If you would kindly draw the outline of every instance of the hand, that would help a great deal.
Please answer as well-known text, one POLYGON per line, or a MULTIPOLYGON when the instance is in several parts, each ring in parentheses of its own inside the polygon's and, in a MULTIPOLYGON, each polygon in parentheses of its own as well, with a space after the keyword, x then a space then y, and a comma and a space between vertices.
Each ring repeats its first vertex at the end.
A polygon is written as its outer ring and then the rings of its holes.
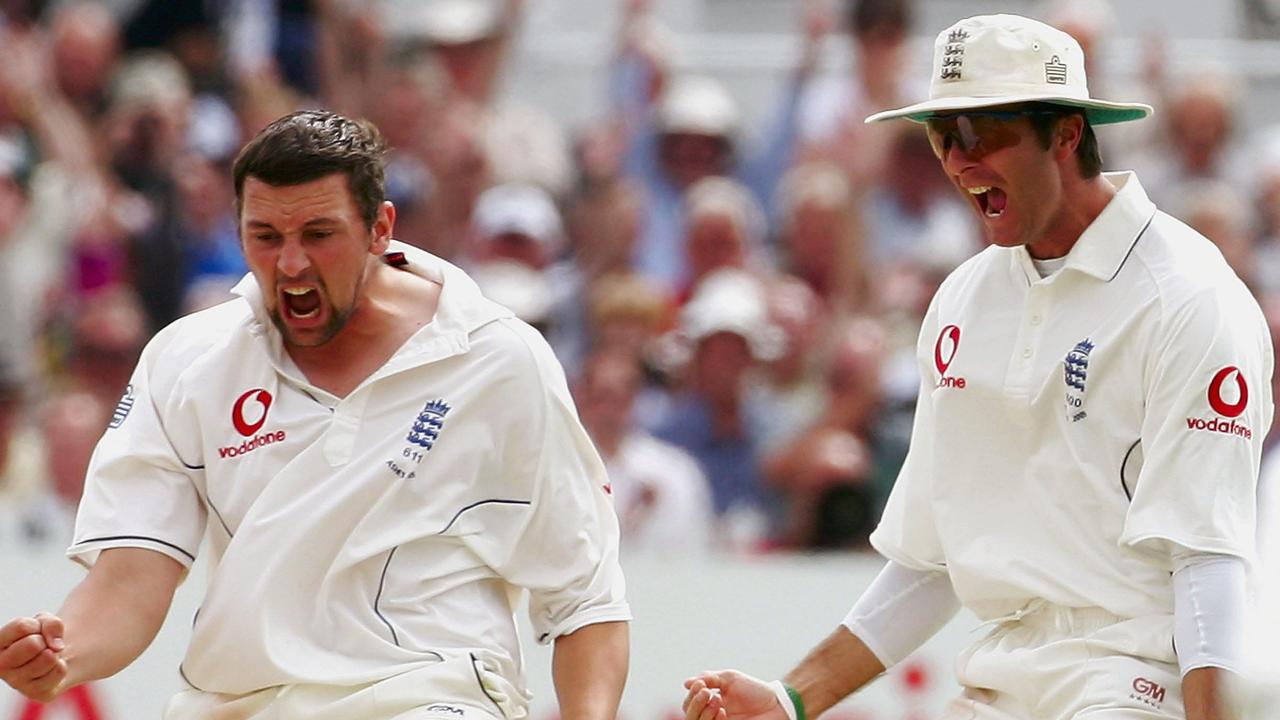
POLYGON ((688 692, 683 704, 686 720, 787 720, 787 716, 772 689, 766 682, 734 670, 707 672, 685 681, 684 685, 688 692))
POLYGON ((803 32, 803 42, 798 69, 801 74, 809 74, 820 62, 823 39, 830 34, 836 23, 836 12, 830 0, 809 0, 801 5, 802 16, 800 22, 803 32))
POLYGON ((51 86, 47 70, 49 63, 42 39, 32 32, 5 31, 0 31, 0 45, 6 48, 6 60, 0 66, 0 96, 18 113, 21 120, 28 121, 32 118, 21 116, 22 112, 33 113, 39 110, 39 104, 51 86))
POLYGON ((48 613, 41 613, 32 618, 17 618, 0 628, 0 678, 23 695, 39 702, 49 702, 60 692, 67 675, 66 660, 59 656, 65 645, 63 638, 64 628, 62 620, 48 613))

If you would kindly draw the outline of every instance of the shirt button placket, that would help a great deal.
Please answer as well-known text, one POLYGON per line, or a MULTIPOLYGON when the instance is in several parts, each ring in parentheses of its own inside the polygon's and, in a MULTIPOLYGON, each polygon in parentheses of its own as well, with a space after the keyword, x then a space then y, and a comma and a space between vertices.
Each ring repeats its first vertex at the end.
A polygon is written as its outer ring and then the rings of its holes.
POLYGON ((1025 306, 1013 348, 1015 353, 1010 363, 1010 369, 1005 388, 1006 396, 1011 411, 1020 416, 1025 415, 1029 406, 1031 388, 1034 384, 1034 361, 1043 330, 1045 295, 1047 288, 1038 284, 1033 284, 1028 290, 1025 306))

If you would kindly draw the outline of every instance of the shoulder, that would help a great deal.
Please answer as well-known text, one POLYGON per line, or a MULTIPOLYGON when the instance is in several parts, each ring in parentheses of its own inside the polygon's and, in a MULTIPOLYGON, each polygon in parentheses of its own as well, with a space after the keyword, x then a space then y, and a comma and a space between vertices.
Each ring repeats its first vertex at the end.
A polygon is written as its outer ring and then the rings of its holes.
POLYGON ((1260 317, 1260 311, 1252 294, 1228 264, 1219 250, 1211 241, 1181 221, 1161 211, 1157 211, 1145 233, 1134 247, 1135 270, 1141 272, 1149 282, 1165 317, 1213 311, 1260 317))
POLYGON ((157 389, 166 385, 172 386, 188 373, 208 367, 209 362, 221 364, 243 353, 243 343, 249 336, 253 322, 251 310, 243 299, 237 298, 216 306, 179 318, 157 333, 145 346, 140 363, 140 369, 146 372, 157 389))
POLYGON ((966 259, 946 276, 935 293, 934 304, 943 303, 950 303, 961 300, 977 287, 985 282, 996 273, 1009 274, 1011 249, 989 245, 981 251, 966 259))
POLYGON ((493 373, 493 380, 504 380, 543 385, 549 382, 561 385, 565 384, 563 369, 546 340, 536 329, 524 322, 513 317, 502 317, 482 325, 470 334, 470 353, 474 362, 485 371, 493 373))

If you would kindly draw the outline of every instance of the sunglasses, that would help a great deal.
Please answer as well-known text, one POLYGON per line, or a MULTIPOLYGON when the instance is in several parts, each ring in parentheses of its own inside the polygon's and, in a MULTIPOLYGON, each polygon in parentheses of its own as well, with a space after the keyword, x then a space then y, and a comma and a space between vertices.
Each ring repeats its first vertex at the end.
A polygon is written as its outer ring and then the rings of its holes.
POLYGON ((957 147, 970 156, 979 157, 1001 149, 1017 146, 1025 135, 1010 125, 1019 118, 1034 116, 1057 115, 1061 113, 1049 110, 1024 110, 1020 111, 984 111, 932 117, 925 122, 929 141, 935 155, 941 159, 949 149, 957 147))

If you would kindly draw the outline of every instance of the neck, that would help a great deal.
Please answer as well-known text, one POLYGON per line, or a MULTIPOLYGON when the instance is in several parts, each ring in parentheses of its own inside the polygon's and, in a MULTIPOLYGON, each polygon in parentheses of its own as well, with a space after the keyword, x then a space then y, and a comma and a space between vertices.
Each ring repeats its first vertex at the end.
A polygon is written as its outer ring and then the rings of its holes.
POLYGON ((1116 189, 1101 175, 1087 179, 1075 179, 1064 184, 1060 208, 1050 221, 1049 226, 1040 241, 1027 245, 1028 253, 1035 259, 1051 259, 1066 256, 1082 234, 1098 217, 1116 194, 1116 189))
POLYGON ((388 267, 379 260, 369 273, 355 309, 345 325, 329 342, 316 346, 286 345, 286 350, 311 383, 339 397, 344 397, 387 362, 410 337, 433 318, 439 297, 440 286, 416 275, 388 267))

